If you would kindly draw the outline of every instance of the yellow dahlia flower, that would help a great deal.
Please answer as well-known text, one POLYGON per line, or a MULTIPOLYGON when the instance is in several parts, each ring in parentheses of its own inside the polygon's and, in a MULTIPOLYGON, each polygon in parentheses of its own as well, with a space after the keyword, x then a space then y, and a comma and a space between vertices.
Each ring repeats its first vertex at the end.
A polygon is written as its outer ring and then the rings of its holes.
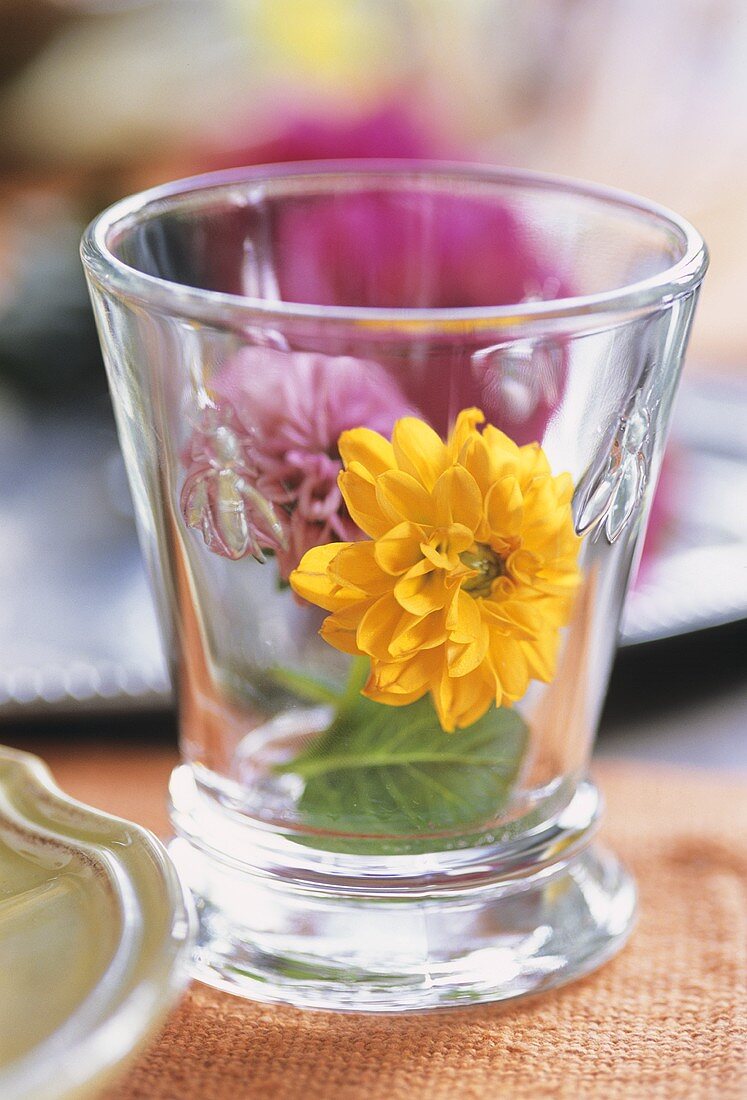
POLYGON ((475 408, 462 411, 446 443, 423 421, 410 417, 396 421, 391 442, 367 427, 343 432, 338 442, 345 469, 339 474, 339 486, 351 516, 370 540, 317 546, 306 553, 289 579, 295 593, 330 612, 320 631, 325 640, 340 651, 370 657, 371 672, 363 694, 388 705, 407 705, 430 691, 444 731, 470 726, 492 705, 509 705, 523 696, 531 679, 547 682, 553 677, 561 627, 566 624, 580 576, 577 561, 580 541, 575 533, 571 513, 572 482, 569 474, 553 476, 544 452, 537 443, 520 447, 491 424, 478 431, 485 417, 475 408))

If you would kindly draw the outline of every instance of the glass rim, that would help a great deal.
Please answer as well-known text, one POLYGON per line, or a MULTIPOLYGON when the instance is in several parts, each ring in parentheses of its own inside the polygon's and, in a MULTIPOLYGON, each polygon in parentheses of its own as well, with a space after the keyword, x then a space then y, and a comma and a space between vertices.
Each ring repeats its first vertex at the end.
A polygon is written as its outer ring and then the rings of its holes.
POLYGON ((538 319, 548 321, 611 312, 625 313, 665 305, 695 289, 703 279, 710 259, 703 237, 688 220, 664 206, 630 192, 579 179, 535 171, 456 161, 361 158, 274 163, 209 172, 164 183, 116 201, 91 221, 83 234, 80 252, 87 274, 107 291, 162 311, 209 323, 222 323, 241 314, 256 320, 341 322, 367 328, 422 329, 453 332, 455 327, 517 327, 538 319), (109 235, 116 227, 136 220, 148 209, 168 207, 169 202, 194 192, 227 189, 237 185, 270 183, 291 177, 315 179, 348 175, 428 179, 455 179, 558 192, 603 203, 629 214, 648 216, 681 238, 683 254, 674 262, 645 279, 594 293, 495 305, 445 308, 347 306, 314 304, 248 296, 191 286, 148 274, 123 262, 108 246, 109 235))

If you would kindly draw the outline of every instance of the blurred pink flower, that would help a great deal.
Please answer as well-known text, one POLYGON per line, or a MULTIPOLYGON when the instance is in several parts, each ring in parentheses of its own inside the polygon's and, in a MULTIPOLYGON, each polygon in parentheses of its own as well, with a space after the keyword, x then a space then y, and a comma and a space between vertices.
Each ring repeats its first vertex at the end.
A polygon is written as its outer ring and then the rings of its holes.
POLYGON ((282 111, 265 121, 262 131, 272 130, 272 137, 258 139, 256 119, 249 120, 229 134, 222 132, 221 137, 193 152, 194 170, 211 170, 245 165, 342 158, 470 158, 475 152, 446 137, 436 121, 410 110, 403 99, 382 101, 354 117, 347 113, 318 111, 314 113, 282 111))
MULTIPOLYGON (((308 548, 331 541, 353 541, 361 534, 348 514, 336 482, 342 465, 337 447, 341 432, 362 425, 389 436, 397 418, 411 411, 397 385, 378 364, 350 357, 331 357, 320 354, 287 352, 265 347, 249 347, 238 352, 211 383, 216 415, 230 422, 233 471, 241 469, 248 512, 247 522, 259 544, 276 552, 281 576, 286 579, 308 548), (251 494, 255 494, 276 519, 281 539, 251 494)), ((200 521, 190 524, 202 529, 206 544, 217 553, 225 554, 226 539, 211 536, 212 517, 208 517, 207 527, 200 521)), ((205 452, 201 428, 190 449, 190 459, 205 452)), ((194 470, 189 470, 185 487, 194 480, 194 470)), ((253 552, 247 539, 246 552, 253 552)))

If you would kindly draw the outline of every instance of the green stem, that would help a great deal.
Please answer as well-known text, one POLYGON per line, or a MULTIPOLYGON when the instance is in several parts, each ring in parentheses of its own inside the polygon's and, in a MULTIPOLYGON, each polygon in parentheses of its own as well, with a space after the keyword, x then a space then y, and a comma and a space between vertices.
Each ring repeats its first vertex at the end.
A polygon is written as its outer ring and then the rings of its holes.
POLYGON ((386 767, 406 765, 417 763, 496 766, 496 756, 486 756, 466 755, 457 753, 447 754, 426 750, 416 751, 410 750, 401 756, 380 754, 363 754, 353 757, 349 755, 328 755, 313 760, 295 761, 275 766, 274 770, 279 774, 292 773, 306 779, 320 776, 328 772, 373 767, 386 767))
POLYGON ((339 708, 338 715, 353 706, 358 700, 368 677, 370 668, 369 659, 361 656, 356 656, 351 663, 348 679, 343 694, 338 699, 339 708))
POLYGON ((332 705, 339 708, 345 698, 345 694, 341 694, 331 687, 323 682, 279 666, 272 671, 272 676, 278 685, 309 701, 332 705))

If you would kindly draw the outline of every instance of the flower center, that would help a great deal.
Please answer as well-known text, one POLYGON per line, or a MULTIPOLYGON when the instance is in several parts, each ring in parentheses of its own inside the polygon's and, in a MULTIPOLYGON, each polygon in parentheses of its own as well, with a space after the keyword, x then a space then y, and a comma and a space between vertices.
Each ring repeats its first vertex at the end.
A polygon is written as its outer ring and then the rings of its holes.
POLYGON ((482 543, 475 543, 473 547, 459 555, 461 563, 468 568, 476 571, 476 575, 467 578, 462 585, 463 589, 471 593, 475 597, 484 597, 490 594, 493 581, 497 578, 505 574, 505 566, 502 559, 489 545, 482 543))

